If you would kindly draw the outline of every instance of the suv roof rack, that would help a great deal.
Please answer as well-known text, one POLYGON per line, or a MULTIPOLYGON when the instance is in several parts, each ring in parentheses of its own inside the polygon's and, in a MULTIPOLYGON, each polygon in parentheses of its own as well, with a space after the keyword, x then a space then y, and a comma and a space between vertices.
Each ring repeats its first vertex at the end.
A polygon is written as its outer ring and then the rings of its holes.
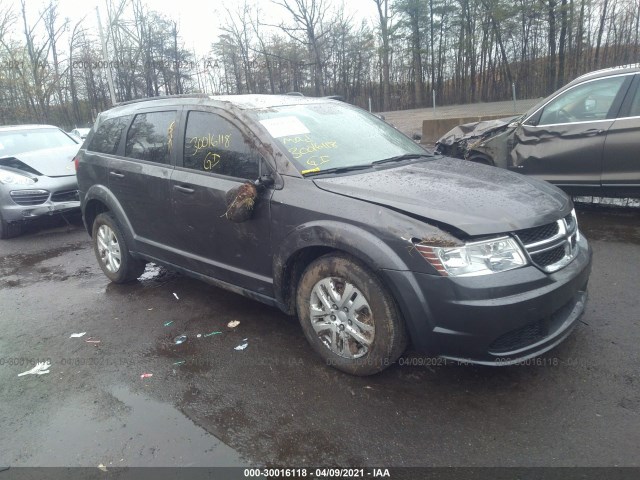
POLYGON ((190 94, 184 94, 168 95, 152 97, 148 97, 126 101, 115 103, 114 107, 126 105, 143 102, 155 100, 171 99, 176 98, 209 98, 209 95, 202 93, 194 93, 190 94))

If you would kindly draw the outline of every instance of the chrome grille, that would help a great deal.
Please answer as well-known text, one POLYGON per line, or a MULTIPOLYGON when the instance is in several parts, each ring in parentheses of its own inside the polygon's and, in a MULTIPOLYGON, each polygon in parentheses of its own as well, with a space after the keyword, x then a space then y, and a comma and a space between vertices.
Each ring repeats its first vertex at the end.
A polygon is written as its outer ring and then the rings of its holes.
POLYGON ((16 204, 24 206, 30 206, 39 205, 44 203, 48 200, 49 196, 49 192, 45 190, 24 190, 20 191, 13 191, 9 193, 12 199, 16 204))
POLYGON ((524 245, 529 244, 541 241, 557 235, 559 228, 557 222, 553 223, 520 231, 516 233, 524 245))
POLYGON ((564 218, 552 223, 515 232, 516 236, 523 245, 532 263, 548 273, 554 272, 564 267, 574 259, 577 252, 577 241, 579 237, 576 218, 573 213, 564 218))
POLYGON ((79 195, 77 189, 71 190, 56 192, 52 194, 51 199, 54 202, 60 202, 75 201, 79 200, 79 195))
POLYGON ((554 264, 562 260, 566 253, 565 245, 560 245, 560 246, 544 252, 536 254, 532 254, 531 257, 534 263, 541 266, 546 267, 554 264))

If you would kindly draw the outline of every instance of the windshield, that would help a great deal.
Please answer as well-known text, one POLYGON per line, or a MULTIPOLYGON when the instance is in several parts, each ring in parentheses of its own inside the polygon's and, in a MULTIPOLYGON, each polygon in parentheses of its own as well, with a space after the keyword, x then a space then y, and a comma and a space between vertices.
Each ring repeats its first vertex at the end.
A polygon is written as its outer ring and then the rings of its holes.
POLYGON ((354 107, 341 103, 325 102, 327 103, 282 106, 253 112, 253 114, 287 153, 289 157, 303 175, 328 170, 370 165, 374 162, 408 154, 429 155, 424 149, 389 125, 371 114, 354 107))
POLYGON ((34 129, 15 130, 0 132, 0 157, 13 156, 21 153, 38 150, 54 148, 78 144, 73 139, 57 128, 51 128, 45 129, 40 128, 34 129))

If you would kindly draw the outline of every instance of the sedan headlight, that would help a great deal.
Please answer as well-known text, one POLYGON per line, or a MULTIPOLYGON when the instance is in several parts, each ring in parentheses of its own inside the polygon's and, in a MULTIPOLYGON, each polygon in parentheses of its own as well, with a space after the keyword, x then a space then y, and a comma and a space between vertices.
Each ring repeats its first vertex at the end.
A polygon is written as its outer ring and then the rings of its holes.
POLYGON ((503 237, 485 241, 468 243, 458 247, 439 247, 421 244, 417 244, 416 248, 427 261, 434 266, 439 273, 444 276, 475 276, 501 272, 521 267, 528 264, 526 257, 517 242, 512 237, 503 237))
POLYGON ((35 183, 35 180, 27 176, 3 170, 0 169, 0 183, 4 184, 21 185, 30 185, 35 183))

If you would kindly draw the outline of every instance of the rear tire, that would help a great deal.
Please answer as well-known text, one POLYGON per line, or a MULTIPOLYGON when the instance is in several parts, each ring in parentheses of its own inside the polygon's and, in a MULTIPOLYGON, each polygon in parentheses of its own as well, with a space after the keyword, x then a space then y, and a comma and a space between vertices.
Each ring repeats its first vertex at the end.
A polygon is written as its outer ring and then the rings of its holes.
POLYGON ((92 237, 95 255, 102 270, 107 277, 114 283, 126 283, 134 281, 144 272, 145 266, 145 262, 136 259, 131 256, 124 236, 122 230, 117 221, 112 214, 107 212, 99 214, 94 221, 92 229, 92 237))
POLYGON ((382 371, 397 360, 407 347, 407 336, 404 323, 395 302, 387 289, 372 271, 359 261, 345 254, 332 253, 322 256, 311 263, 302 274, 296 293, 296 303, 299 320, 307 340, 327 364, 352 375, 370 375, 382 371))

